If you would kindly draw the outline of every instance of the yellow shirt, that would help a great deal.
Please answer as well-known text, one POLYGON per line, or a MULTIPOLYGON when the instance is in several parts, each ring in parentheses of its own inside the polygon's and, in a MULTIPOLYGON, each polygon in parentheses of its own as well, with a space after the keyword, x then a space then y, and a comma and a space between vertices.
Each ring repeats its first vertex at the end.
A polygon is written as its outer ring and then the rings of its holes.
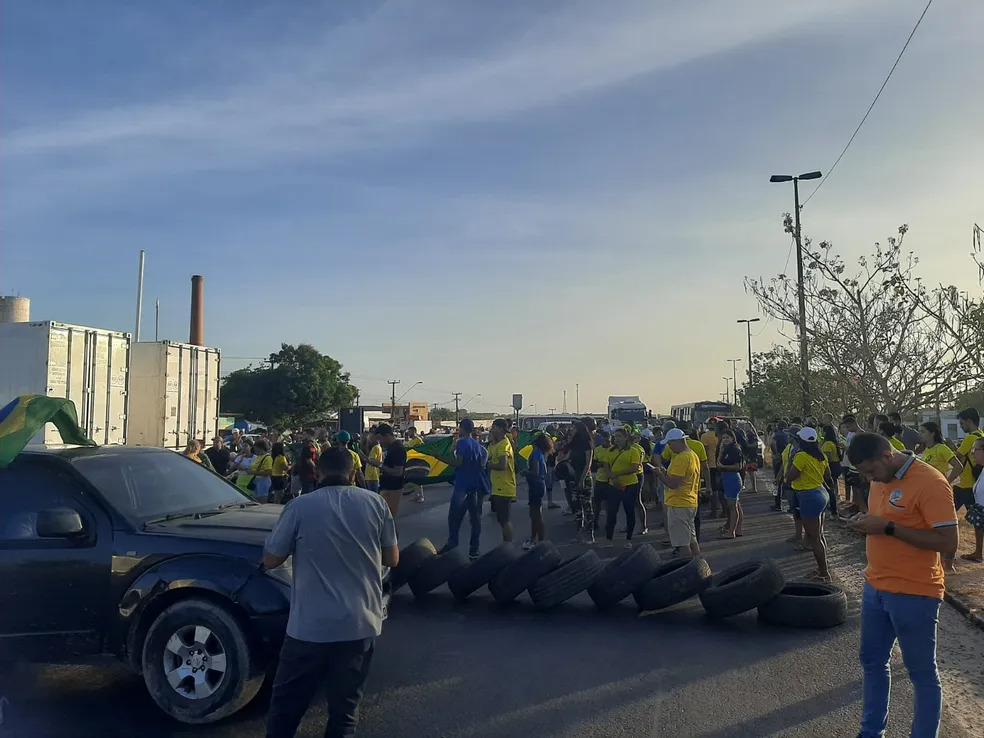
POLYGON ((890 444, 895 450, 902 451, 906 450, 904 443, 896 437, 893 436, 888 439, 890 444))
POLYGON ((700 485, 700 461, 694 449, 689 450, 673 455, 668 468, 668 474, 675 477, 681 477, 685 481, 677 489, 671 489, 668 485, 665 491, 665 503, 667 507, 682 508, 696 508, 698 503, 698 493, 700 485))
MULTIPOLYGON (((371 465, 366 465, 365 476, 367 482, 378 482, 380 479, 380 472, 379 468, 371 465)), ((380 444, 376 443, 371 449, 368 456, 370 461, 383 462, 383 452, 380 444)))
POLYGON ((361 458, 358 453, 351 449, 348 450, 352 456, 353 460, 353 467, 356 472, 361 471, 363 467, 362 463, 361 458))
POLYGON ((282 454, 274 458, 272 476, 275 477, 285 477, 289 470, 290 464, 285 455, 282 454))
POLYGON ((837 444, 833 441, 825 441, 821 446, 821 450, 825 455, 829 463, 838 463, 841 461, 840 450, 837 444))
POLYGON ((712 431, 708 431, 701 435, 700 440, 701 444, 705 447, 705 452, 708 460, 709 468, 714 469, 717 465, 717 451, 719 443, 719 439, 716 433, 712 431))
MULTIPOLYGON (((687 445, 697 456, 699 462, 708 462, 708 457, 706 449, 701 442, 688 437, 686 440, 687 445)), ((662 453, 662 459, 666 461, 671 461, 674 456, 672 449, 667 444, 662 453)))
POLYGON ((639 472, 644 456, 644 450, 639 446, 634 444, 627 449, 610 449, 609 454, 612 473, 616 487, 623 489, 638 482, 640 477, 639 472))
POLYGON ((957 456, 945 443, 939 443, 926 449, 921 456, 921 459, 944 475, 945 477, 949 475, 951 468, 950 461, 957 456))
POLYGON ((608 483, 610 479, 609 471, 607 465, 611 463, 613 448, 600 446, 595 448, 594 453, 594 459, 600 463, 596 475, 596 481, 602 483, 608 483))
POLYGON ((961 443, 958 448, 957 455, 964 466, 963 470, 955 486, 965 489, 972 489, 975 484, 975 479, 972 468, 971 457, 974 446, 978 438, 984 437, 984 431, 978 430, 968 435, 961 443))
POLYGON ((517 495, 513 448, 509 438, 503 438, 502 440, 489 446, 489 460, 490 466, 499 463, 503 459, 507 460, 505 470, 490 469, 490 473, 492 489, 491 495, 514 499, 517 495))
POLYGON ((424 441, 419 435, 411 439, 407 439, 404 443, 405 448, 410 449, 423 445, 424 441))
POLYGON ((793 489, 799 491, 822 489, 824 485, 825 472, 828 467, 826 458, 822 461, 805 452, 799 451, 792 459, 792 465, 800 471, 800 476, 790 484, 793 489))

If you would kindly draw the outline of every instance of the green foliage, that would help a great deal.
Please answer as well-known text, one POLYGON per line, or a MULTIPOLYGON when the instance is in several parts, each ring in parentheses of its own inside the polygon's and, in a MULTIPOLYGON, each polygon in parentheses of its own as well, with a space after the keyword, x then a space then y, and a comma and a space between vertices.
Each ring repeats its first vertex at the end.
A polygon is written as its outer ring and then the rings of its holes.
POLYGON ((259 368, 249 367, 232 373, 224 379, 221 396, 223 412, 239 414, 269 424, 284 427, 296 427, 317 422, 333 411, 353 404, 358 392, 339 362, 306 344, 295 346, 282 344, 280 351, 270 355, 271 368, 259 368))

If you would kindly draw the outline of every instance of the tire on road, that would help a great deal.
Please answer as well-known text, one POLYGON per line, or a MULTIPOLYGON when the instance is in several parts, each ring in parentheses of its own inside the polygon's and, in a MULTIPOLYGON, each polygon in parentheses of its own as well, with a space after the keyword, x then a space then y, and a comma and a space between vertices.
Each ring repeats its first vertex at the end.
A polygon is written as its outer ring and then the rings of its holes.
POLYGON ((487 585, 501 570, 519 558, 520 552, 511 543, 504 543, 488 552, 469 565, 454 572, 448 580, 449 588, 456 599, 463 602, 473 593, 483 586, 487 585))
POLYGON ((625 552, 607 563, 605 567, 588 589, 588 594, 600 610, 612 607, 634 592, 652 578, 659 566, 659 555, 651 545, 644 544, 625 552))
POLYGON ((591 550, 570 558, 563 562, 555 569, 537 579, 529 588, 530 597, 537 609, 543 610, 555 607, 590 587, 605 568, 605 563, 591 550))
POLYGON ((437 550, 431 541, 426 538, 420 538, 401 550, 398 565, 391 571, 391 592, 394 593, 407 583, 419 570, 426 561, 437 554, 437 550))
POLYGON ((784 584, 784 578, 777 565, 770 560, 748 562, 731 567, 713 576, 709 585, 700 595, 701 602, 708 615, 713 618, 727 618, 751 610, 767 602, 780 593, 784 584))
POLYGON ((408 582, 415 597, 422 597, 448 581, 449 577, 462 568, 468 566, 468 560, 465 554, 458 549, 452 550, 427 558, 408 582))
POLYGON ((834 585, 810 582, 788 582, 777 596, 758 607, 759 617, 765 622, 776 625, 807 628, 828 628, 843 624, 847 619, 847 599, 844 591, 834 585))
POLYGON ((712 573, 709 565, 701 556, 693 559, 682 559, 666 562, 658 567, 651 578, 642 585, 634 594, 634 598, 640 610, 647 611, 663 609, 684 601, 703 592, 711 581, 712 573))
POLYGON ((190 598, 172 604, 161 612, 151 625, 144 640, 141 656, 142 673, 149 693, 156 704, 166 713, 180 722, 192 724, 211 723, 237 712, 254 698, 261 687, 265 674, 254 660, 247 635, 233 614, 220 605, 204 599, 190 598), (199 649, 198 638, 203 641, 199 649))
POLYGON ((561 556, 555 545, 549 541, 537 544, 534 548, 526 552, 513 562, 505 567, 490 582, 489 589, 498 604, 505 605, 512 601, 521 593, 535 583, 538 579, 556 568, 561 562, 561 556))

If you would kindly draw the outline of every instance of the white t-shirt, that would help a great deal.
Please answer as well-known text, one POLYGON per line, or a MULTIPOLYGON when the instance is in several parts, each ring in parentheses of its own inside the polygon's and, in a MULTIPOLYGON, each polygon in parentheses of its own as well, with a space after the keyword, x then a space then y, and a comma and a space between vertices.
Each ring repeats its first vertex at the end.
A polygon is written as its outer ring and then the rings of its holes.
POLYGON ((984 471, 979 476, 974 487, 974 496, 976 504, 984 506, 984 471))

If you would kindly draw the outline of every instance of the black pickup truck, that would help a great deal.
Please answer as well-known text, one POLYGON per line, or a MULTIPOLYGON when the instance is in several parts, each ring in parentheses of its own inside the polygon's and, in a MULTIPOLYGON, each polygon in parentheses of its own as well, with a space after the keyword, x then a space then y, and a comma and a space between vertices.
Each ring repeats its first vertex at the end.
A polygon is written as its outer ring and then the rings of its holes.
POLYGON ((280 515, 281 506, 257 504, 223 479, 178 454, 162 449, 99 447, 22 452, 8 468, 0 470, 0 670, 4 660, 74 663, 99 654, 113 654, 142 674, 151 696, 166 713, 183 722, 204 723, 217 720, 242 708, 257 693, 284 637, 292 576, 289 564, 267 572, 259 568, 263 542, 280 515))

